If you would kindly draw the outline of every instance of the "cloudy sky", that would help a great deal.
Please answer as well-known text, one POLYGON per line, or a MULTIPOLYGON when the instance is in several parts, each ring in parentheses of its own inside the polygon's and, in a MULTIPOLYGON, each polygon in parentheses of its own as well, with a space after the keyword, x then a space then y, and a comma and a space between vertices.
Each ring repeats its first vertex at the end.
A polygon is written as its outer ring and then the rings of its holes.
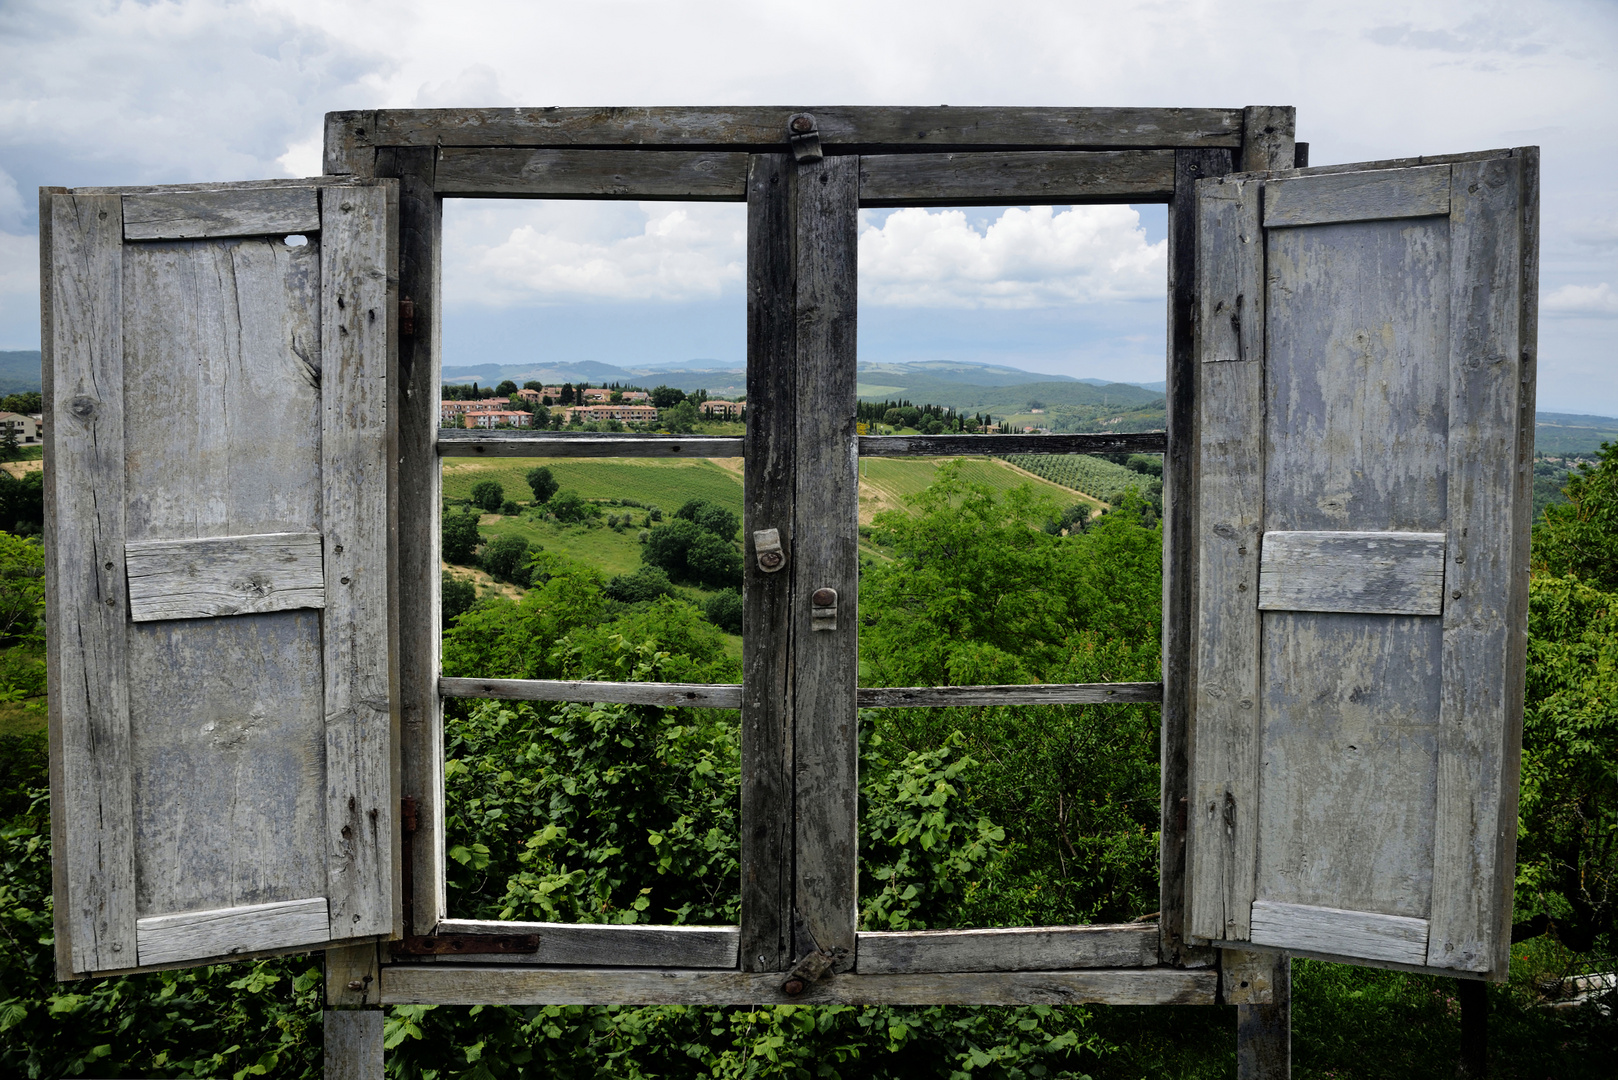
MULTIPOLYGON (((279 0, 167 2, 0 0, 0 348, 37 348, 36 186, 201 181, 304 175, 318 170, 321 114, 341 108, 524 105, 783 104, 939 104, 1222 106, 1294 103, 1315 164, 1538 143, 1544 152, 1540 406, 1618 416, 1618 349, 1618 6, 1607 0, 1256 2, 855 2, 559 3, 279 0)), ((860 242, 862 359, 985 359, 1042 371, 1146 380, 1162 375, 1163 212, 1156 206, 865 213, 860 242)), ((736 205, 452 203, 447 210, 445 348, 448 363, 597 359, 620 363, 742 359, 742 216, 736 205)))

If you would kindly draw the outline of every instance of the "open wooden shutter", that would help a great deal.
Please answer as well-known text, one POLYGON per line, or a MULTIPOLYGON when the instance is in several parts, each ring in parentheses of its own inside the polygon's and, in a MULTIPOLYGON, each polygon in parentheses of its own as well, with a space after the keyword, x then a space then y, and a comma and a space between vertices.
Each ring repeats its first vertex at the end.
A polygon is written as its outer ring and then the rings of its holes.
POLYGON ((1196 494, 1197 608, 1189 861, 1189 933, 1201 939, 1244 943, 1371 964, 1504 978, 1508 960, 1524 671, 1531 477, 1537 246, 1537 152, 1528 149, 1410 165, 1340 167, 1289 174, 1233 176, 1199 183, 1199 456, 1196 494))
POLYGON ((397 935, 395 709, 390 591, 391 381, 396 181, 313 181, 171 189, 43 190, 41 213, 52 791, 58 969, 62 977, 306 949, 339 940, 397 935))

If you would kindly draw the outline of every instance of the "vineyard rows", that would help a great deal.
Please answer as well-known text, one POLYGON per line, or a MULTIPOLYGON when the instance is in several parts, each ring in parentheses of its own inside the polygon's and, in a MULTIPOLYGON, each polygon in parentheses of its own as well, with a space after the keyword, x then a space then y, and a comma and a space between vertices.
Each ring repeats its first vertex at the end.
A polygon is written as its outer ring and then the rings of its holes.
POLYGON ((1044 479, 1105 501, 1129 487, 1145 488, 1150 478, 1126 467, 1102 458, 1085 455, 1003 454, 1005 460, 1044 479))

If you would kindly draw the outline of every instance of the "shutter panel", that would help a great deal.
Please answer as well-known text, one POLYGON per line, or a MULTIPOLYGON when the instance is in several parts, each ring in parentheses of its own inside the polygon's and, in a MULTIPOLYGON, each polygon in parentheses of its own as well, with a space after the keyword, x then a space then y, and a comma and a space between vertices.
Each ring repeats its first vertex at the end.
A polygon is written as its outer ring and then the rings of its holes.
POLYGON ((395 181, 319 181, 179 189, 42 193, 49 664, 58 968, 63 977, 299 950, 343 940, 397 935, 394 635, 390 612, 390 328, 397 228, 395 181))
POLYGON ((1432 164, 1229 177, 1199 183, 1199 473, 1196 492, 1197 608, 1188 888, 1191 935, 1374 964, 1503 978, 1508 961, 1525 652, 1535 339, 1537 152, 1531 149, 1432 164))

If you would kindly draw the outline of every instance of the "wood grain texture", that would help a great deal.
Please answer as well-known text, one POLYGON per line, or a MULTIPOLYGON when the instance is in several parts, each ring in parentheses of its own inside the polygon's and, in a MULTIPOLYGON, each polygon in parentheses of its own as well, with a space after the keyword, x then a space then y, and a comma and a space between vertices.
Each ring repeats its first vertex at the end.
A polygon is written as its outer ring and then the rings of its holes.
POLYGON ((538 935, 540 948, 529 954, 447 955, 418 958, 411 962, 508 965, 528 964, 642 968, 735 969, 738 961, 739 929, 731 926, 669 926, 549 923, 465 920, 443 920, 437 927, 438 934, 501 934, 538 935))
POLYGON ((501 457, 708 457, 731 458, 744 456, 744 439, 735 437, 639 436, 552 435, 540 436, 516 430, 508 432, 482 432, 450 429, 438 432, 437 453, 441 456, 501 457))
POLYGON ((380 991, 379 947, 374 941, 358 945, 329 948, 324 952, 325 1002, 328 1008, 358 1008, 374 1003, 380 991), (359 983, 358 989, 354 988, 350 983, 359 983))
POLYGON ((65 866, 65 890, 57 891, 56 909, 70 945, 63 970, 81 973, 131 966, 136 956, 135 861, 131 828, 132 793, 123 577, 124 509, 123 297, 121 200, 115 195, 50 195, 42 208, 49 242, 42 250, 42 306, 46 312, 49 395, 45 397, 47 530, 47 630, 51 643, 50 722, 59 767, 53 772, 52 813, 63 821, 55 859, 65 866))
POLYGON ((748 177, 747 281, 747 381, 749 412, 745 440, 743 537, 750 546, 757 531, 777 529, 788 562, 782 572, 763 573, 751 545, 743 559, 743 696, 741 706, 741 868, 740 967, 743 972, 787 971, 797 959, 791 955, 792 834, 792 689, 790 600, 792 595, 797 385, 795 376, 797 267, 795 257, 798 171, 789 154, 752 157, 748 177))
POLYGON ((319 612, 304 610, 210 619, 139 623, 128 630, 129 668, 142 676, 131 690, 129 712, 134 783, 132 816, 137 855, 135 900, 142 916, 297 900, 326 894, 324 726, 319 612))
MULTIPOLYGON (((377 175, 376 166, 379 155, 373 140, 377 110, 351 110, 326 113, 324 118, 322 171, 327 174, 365 178, 377 175)), ((425 148, 436 149, 436 144, 428 143, 425 148)))
POLYGON ((1217 960, 1212 950, 1195 948, 1185 941, 1186 871, 1189 800, 1192 685, 1192 637, 1196 606, 1194 579, 1196 545, 1194 487, 1199 449, 1196 424, 1200 371, 1195 348, 1195 323, 1198 307, 1196 182, 1232 172, 1235 160, 1230 150, 1176 150, 1175 192, 1168 209, 1168 317, 1165 398, 1167 445, 1163 461, 1163 700, 1160 715, 1160 954, 1166 964, 1205 967, 1217 960))
MULTIPOLYGON (((64 735, 59 704, 63 696, 60 636, 48 628, 59 625, 60 592, 49 577, 45 583, 48 772, 49 786, 55 810, 50 816, 50 835, 53 852, 61 853, 69 850, 66 822, 67 791, 64 735)), ((42 405, 47 420, 55 417, 54 324, 53 312, 56 252, 53 240, 53 197, 68 193, 64 187, 40 187, 38 197, 42 405)), ((51 859, 53 910, 54 964, 59 981, 76 979, 72 947, 73 924, 70 885, 66 857, 51 859)), ((55 570, 57 503, 50 471, 45 476, 43 538, 47 565, 55 570)), ((54 461, 54 442, 48 426, 42 436, 48 461, 54 461)))
POLYGON ((388 148, 376 153, 376 175, 400 181, 400 294, 414 303, 414 334, 398 338, 395 395, 398 449, 397 536, 401 787, 404 794, 416 798, 418 825, 411 842, 414 933, 426 935, 446 912, 442 716, 438 682, 441 643, 440 562, 441 465, 437 454, 440 390, 442 200, 434 194, 436 151, 432 148, 388 148))
POLYGON ((746 201, 747 154, 740 152, 670 151, 654 154, 630 150, 542 150, 490 147, 442 149, 436 167, 435 189, 439 194, 466 197, 524 197, 704 201, 746 201))
POLYGON ((231 956, 236 954, 322 943, 329 939, 327 900, 322 896, 274 903, 155 916, 137 920, 138 953, 141 965, 231 956))
POLYGON ((1256 600, 1259 545, 1264 517, 1264 405, 1262 267, 1258 214, 1258 184, 1240 180, 1206 180, 1198 183, 1197 269, 1202 310, 1196 342, 1199 373, 1199 447, 1196 520, 1196 614, 1187 883, 1187 936, 1246 940, 1258 834, 1259 615, 1256 600))
POLYGON ((1107 434, 945 435, 931 436, 858 436, 858 453, 866 457, 999 455, 1028 453, 1053 454, 1160 453, 1166 448, 1167 436, 1162 432, 1107 434))
POLYGON ((1428 921, 1423 919, 1317 906, 1257 901, 1253 906, 1251 921, 1253 943, 1257 944, 1412 964, 1421 964, 1427 956, 1428 921))
POLYGON ((976 149, 1083 149, 1241 146, 1242 110, 1234 109, 919 107, 805 107, 801 106, 669 107, 646 108, 534 108, 389 110, 328 114, 326 139, 328 172, 362 172, 357 160, 366 146, 437 146, 720 148, 786 153, 788 119, 801 111, 814 114, 822 146, 835 153, 942 152, 976 149))
POLYGON ((1509 959, 1509 934, 1499 905, 1509 908, 1516 825, 1503 812, 1517 786, 1522 703, 1505 697, 1508 686, 1520 686, 1528 566, 1523 557, 1523 464, 1532 447, 1522 447, 1523 188, 1521 160, 1513 158, 1454 165, 1454 197, 1449 221, 1452 259, 1448 371, 1450 384, 1448 513, 1451 542, 1447 604, 1443 618, 1443 698, 1440 710, 1432 935, 1425 959, 1432 967, 1484 972, 1503 979, 1509 959))
POLYGON ((1224 949, 1219 951, 1219 965, 1221 977, 1221 998, 1226 1005, 1258 1005, 1273 1004, 1275 999, 1277 954, 1269 952, 1254 952, 1237 949, 1224 949))
POLYGON ((1217 972, 1156 969, 1112 971, 882 975, 837 974, 812 985, 798 998, 783 994, 778 973, 663 970, 659 971, 543 970, 491 966, 401 965, 383 969, 383 1004, 694 1004, 698 1005, 815 1004, 891 1005, 920 1004, 1002 1005, 1133 1004, 1212 1004, 1217 991, 1217 972))
POLYGON ((1450 214, 1451 167, 1445 164, 1378 172, 1359 172, 1275 179, 1265 186, 1264 225, 1269 228, 1450 214))
POLYGON ((1116 926, 1093 926, 860 933, 858 937, 859 974, 866 975, 942 972, 989 972, 1071 970, 1093 968, 1157 967, 1157 928, 1147 923, 1116 926))
POLYGON ((1264 956, 1260 960, 1269 967, 1267 978, 1269 989, 1268 1000, 1261 1002, 1237 1002, 1237 1080, 1291 1080, 1291 957, 1283 953, 1264 956))
POLYGON ((127 194, 123 195, 124 235, 125 240, 165 240, 300 234, 316 232, 320 227, 318 189, 313 186, 278 186, 259 188, 232 188, 218 191, 190 190, 127 194))
POLYGON ((358 1009, 326 1010, 323 1015, 323 1032, 324 1054, 323 1075, 326 1080, 385 1080, 384 1019, 381 1009, 358 1009))
POLYGON ((1259 583, 1260 610, 1437 615, 1443 610, 1445 539, 1444 533, 1376 532, 1270 531, 1263 535, 1259 583))
POLYGON ((440 678, 439 683, 441 696, 451 698, 490 698, 508 700, 605 702, 665 707, 740 708, 743 698, 743 686, 722 684, 688 684, 506 679, 440 678))
POLYGON ((325 606, 321 538, 319 533, 284 533, 260 535, 126 543, 125 548, 131 618, 136 622, 209 617, 325 606))
POLYGON ((327 791, 326 817, 330 910, 333 938, 397 934, 399 927, 397 744, 397 674, 391 567, 396 452, 392 418, 398 181, 380 180, 371 185, 323 192, 321 257, 323 354, 321 445, 327 607, 323 617, 327 791))
POLYGON ((795 623, 792 636, 795 804, 794 958, 819 950, 836 956, 835 970, 849 970, 855 962, 857 904, 858 750, 856 700, 858 623, 844 618, 833 632, 808 632, 814 591, 830 587, 848 611, 858 611, 858 500, 856 406, 858 158, 830 157, 797 165, 796 435, 791 618, 795 623))
POLYGON ((1163 687, 1161 683, 1133 683, 1061 684, 1023 684, 979 686, 903 687, 857 688, 856 699, 859 708, 996 706, 1022 704, 1071 705, 1161 701, 1163 687))
POLYGON ((1173 191, 1174 150, 1137 150, 1104 152, 986 152, 945 154, 861 155, 860 206, 997 205, 1079 204, 1093 202, 1165 202, 1173 191))
POLYGON ((1296 109, 1291 106, 1248 106, 1243 111, 1242 122, 1241 171, 1249 173, 1292 169, 1295 158, 1295 141, 1296 109))

